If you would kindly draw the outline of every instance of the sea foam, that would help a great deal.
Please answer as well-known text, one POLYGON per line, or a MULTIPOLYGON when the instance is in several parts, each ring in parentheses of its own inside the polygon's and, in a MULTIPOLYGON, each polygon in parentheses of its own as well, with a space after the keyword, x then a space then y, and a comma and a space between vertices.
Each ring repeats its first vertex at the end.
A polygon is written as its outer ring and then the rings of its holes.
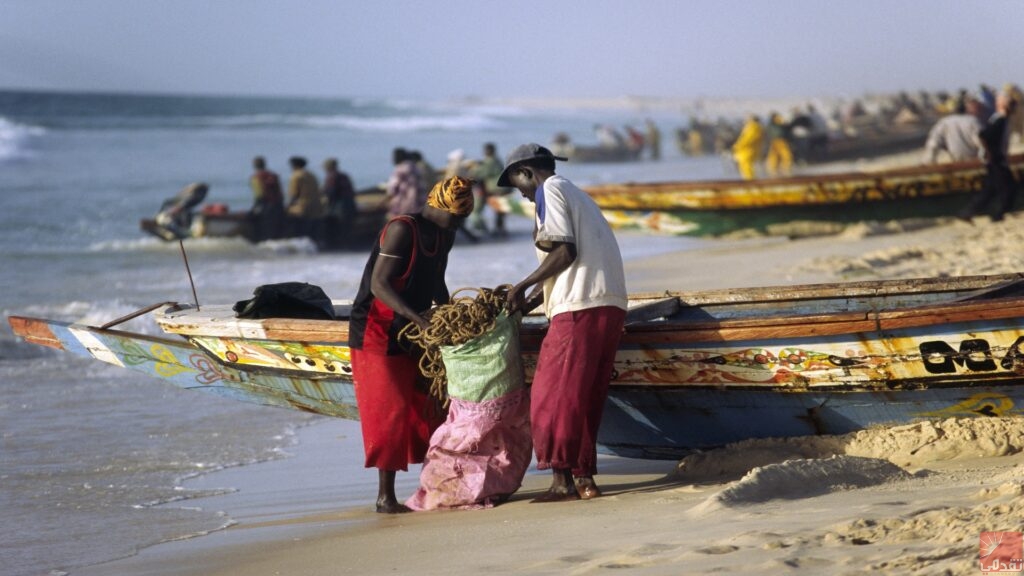
POLYGON ((46 129, 36 126, 26 125, 13 122, 6 118, 0 116, 0 161, 25 157, 30 155, 25 146, 27 142, 30 138, 40 136, 46 133, 46 129))

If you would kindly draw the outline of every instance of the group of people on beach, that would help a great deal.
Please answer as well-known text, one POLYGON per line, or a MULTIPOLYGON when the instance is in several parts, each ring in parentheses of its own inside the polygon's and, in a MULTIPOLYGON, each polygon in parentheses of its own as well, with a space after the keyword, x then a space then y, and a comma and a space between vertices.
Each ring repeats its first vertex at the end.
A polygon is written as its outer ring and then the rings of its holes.
MULTIPOLYGON (((494 187, 517 189, 525 199, 535 204, 534 243, 539 264, 534 271, 509 289, 505 306, 510 315, 525 313, 543 304, 549 320, 528 399, 530 437, 539 469, 552 469, 552 484, 535 502, 589 499, 602 495, 596 481, 596 438, 612 373, 614 356, 624 324, 627 296, 622 259, 615 237, 599 209, 585 192, 555 172, 556 161, 566 161, 539 144, 524 144, 513 149, 493 179, 494 187)), ((394 513, 410 511, 395 495, 395 476, 412 464, 423 462, 440 419, 428 410, 417 355, 399 335, 410 322, 424 330, 430 327, 425 313, 433 305, 447 304, 451 296, 444 279, 456 232, 474 214, 479 181, 454 173, 433 184, 422 205, 405 204, 388 219, 371 250, 350 317, 350 342, 353 376, 364 441, 366 467, 378 469, 377 512, 394 513)), ((515 449, 507 435, 499 434, 489 438, 493 466, 514 468, 525 473, 531 453, 515 449)), ((396 153, 396 181, 407 177, 415 168, 413 160, 396 153)), ((485 501, 458 502, 464 506, 493 504, 511 495, 487 493, 485 501)), ((421 486, 421 490, 447 490, 442 486, 421 486)))
POLYGON ((934 117, 938 113, 922 107, 904 93, 874 114, 869 114, 861 100, 857 99, 844 106, 837 106, 828 119, 812 102, 801 108, 793 108, 787 118, 777 111, 771 111, 764 120, 756 114, 749 114, 736 132, 733 124, 721 121, 713 126, 691 118, 691 127, 680 138, 680 145, 685 154, 696 155, 705 153, 705 134, 712 132, 713 150, 717 153, 729 152, 742 178, 749 180, 756 178, 759 166, 763 165, 765 174, 770 177, 789 176, 793 165, 825 161, 830 158, 830 143, 838 139, 857 139, 867 134, 882 135, 896 125, 921 124, 934 117))
POLYGON ((707 154, 732 154, 741 173, 746 178, 753 178, 755 163, 765 162, 768 176, 787 175, 794 163, 805 163, 823 160, 826 156, 830 129, 829 122, 813 103, 808 103, 805 107, 792 109, 788 117, 777 111, 770 111, 765 118, 755 114, 748 114, 740 124, 721 117, 712 122, 691 115, 687 127, 676 130, 676 142, 681 153, 687 156, 701 156, 707 154))
MULTIPOLYGON (((340 170, 336 157, 324 160, 322 184, 307 168, 307 159, 295 155, 288 160, 291 170, 285 190, 278 174, 268 168, 264 157, 258 156, 253 159, 253 172, 249 181, 253 196, 253 204, 249 211, 252 240, 257 242, 281 238, 308 237, 320 248, 340 248, 350 245, 348 236, 359 210, 356 200, 356 192, 349 174, 340 170)), ((447 166, 437 171, 419 151, 396 147, 392 153, 392 171, 383 187, 387 218, 402 214, 418 212, 425 205, 429 191, 442 179, 458 176, 474 181, 474 207, 466 223, 459 229, 472 241, 478 241, 481 233, 503 238, 507 233, 505 222, 506 210, 495 209, 492 228, 485 223, 484 214, 488 197, 509 195, 510 188, 496 184, 503 167, 493 143, 483 145, 483 157, 478 160, 468 160, 461 149, 450 152, 447 166)))
POLYGON ((503 237, 507 235, 505 223, 506 210, 491 208, 494 212, 493 228, 489 228, 485 221, 484 214, 489 198, 509 195, 512 189, 497 182, 502 170, 501 160, 497 157, 497 147, 491 142, 483 144, 483 156, 477 160, 468 159, 463 149, 452 150, 448 155, 446 164, 442 170, 435 169, 418 151, 398 147, 393 150, 393 169, 385 187, 389 217, 420 210, 426 202, 429 191, 441 180, 454 177, 468 178, 473 181, 473 210, 460 230, 472 241, 479 241, 479 234, 490 234, 496 237, 503 237))
POLYGON ((989 151, 981 135, 989 125, 997 121, 1005 125, 997 128, 1001 132, 1000 139, 1005 139, 1008 145, 1011 140, 1024 138, 1024 109, 1020 105, 1024 99, 1024 94, 1016 85, 1008 84, 996 94, 984 84, 979 92, 960 91, 930 130, 925 146, 924 163, 934 164, 944 157, 952 163, 987 158, 989 151))
POLYGON ((962 106, 958 106, 954 113, 940 120, 930 131, 926 149, 927 160, 934 163, 940 150, 944 150, 952 161, 966 161, 980 158, 985 164, 985 175, 984 184, 980 192, 974 195, 958 216, 968 223, 975 216, 989 209, 992 222, 1000 222, 1014 207, 1019 185, 1009 163, 1009 150, 1012 139, 1024 137, 1024 109, 1021 105, 1024 94, 1014 85, 1008 84, 989 101, 983 96, 964 94, 962 106))
POLYGON ((557 132, 552 139, 552 149, 555 153, 591 161, 610 161, 639 160, 646 156, 648 160, 657 161, 661 159, 661 131, 653 120, 649 118, 644 121, 643 131, 629 124, 623 125, 622 131, 607 123, 598 123, 592 127, 598 142, 596 147, 588 146, 580 146, 573 142, 569 135, 564 132, 557 132))
MULTIPOLYGON (((999 92, 985 84, 981 84, 975 93, 962 89, 953 93, 942 91, 933 93, 924 91, 854 99, 836 104, 826 111, 812 103, 793 108, 788 115, 773 110, 765 116, 750 113, 741 123, 721 118, 711 121, 691 115, 688 126, 676 131, 677 144, 684 155, 696 156, 712 153, 727 156, 734 162, 742 178, 753 179, 762 173, 770 177, 789 176, 794 165, 824 161, 834 156, 829 145, 841 140, 848 142, 871 137, 883 142, 888 135, 905 131, 925 133, 929 126, 951 115, 963 115, 965 107, 971 107, 974 115, 982 122, 986 122, 996 111, 996 101, 1001 91, 1019 102, 1022 95, 1017 85, 1008 84, 999 92)), ((1024 113, 1019 110, 1009 117, 1010 132, 1024 134, 1024 113)), ((942 142, 937 140, 927 149, 938 151, 942 142)), ((942 129, 953 129, 954 121, 947 121, 942 129)))
POLYGON ((291 169, 285 194, 279 175, 268 168, 264 157, 258 156, 252 160, 253 173, 249 181, 254 201, 249 213, 252 230, 252 240, 258 241, 297 237, 308 237, 320 247, 336 247, 345 241, 344 236, 356 215, 355 191, 350 177, 339 169, 337 158, 327 158, 323 163, 324 176, 322 186, 315 175, 307 169, 307 160, 300 156, 294 156, 287 160, 291 169))

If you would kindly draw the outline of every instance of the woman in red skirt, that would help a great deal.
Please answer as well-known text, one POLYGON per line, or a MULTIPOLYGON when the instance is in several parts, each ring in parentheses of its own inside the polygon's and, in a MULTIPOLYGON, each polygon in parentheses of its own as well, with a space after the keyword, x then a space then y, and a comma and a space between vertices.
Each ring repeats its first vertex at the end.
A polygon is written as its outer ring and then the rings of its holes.
POLYGON ((418 366, 418 358, 410 342, 399 342, 398 333, 410 322, 426 329, 430 324, 421 314, 433 305, 447 303, 450 296, 444 277, 455 232, 473 210, 472 180, 454 176, 439 183, 429 193, 426 205, 420 213, 396 216, 385 224, 368 259, 351 314, 349 339, 356 396, 363 434, 366 466, 379 470, 379 490, 376 505, 377 512, 394 513, 410 511, 396 499, 394 487, 396 471, 406 471, 408 463, 423 463, 431 433, 443 419, 439 414, 432 416, 418 366))

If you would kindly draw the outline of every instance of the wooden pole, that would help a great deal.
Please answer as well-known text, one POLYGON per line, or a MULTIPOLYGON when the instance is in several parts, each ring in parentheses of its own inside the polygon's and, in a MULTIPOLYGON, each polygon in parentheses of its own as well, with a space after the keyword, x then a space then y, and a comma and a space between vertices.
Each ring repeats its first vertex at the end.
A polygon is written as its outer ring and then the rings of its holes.
POLYGON ((179 239, 179 244, 192 290, 194 302, 196 306, 196 310, 199 311, 200 307, 193 279, 191 274, 186 252, 184 248, 183 241, 180 237, 179 239))

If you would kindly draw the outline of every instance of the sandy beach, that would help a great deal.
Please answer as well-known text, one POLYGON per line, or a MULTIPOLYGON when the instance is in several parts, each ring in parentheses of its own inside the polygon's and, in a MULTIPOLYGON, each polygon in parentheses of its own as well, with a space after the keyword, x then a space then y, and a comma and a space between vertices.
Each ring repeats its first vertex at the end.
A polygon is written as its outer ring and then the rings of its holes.
MULTIPOLYGON (((599 480, 607 496, 587 502, 532 504, 528 500, 547 485, 548 476, 531 471, 519 493, 507 504, 485 511, 422 513, 392 517, 374 514, 369 504, 339 503, 332 493, 332 460, 342 451, 358 451, 351 422, 325 422, 303 430, 297 456, 286 460, 210 475, 211 481, 240 489, 220 502, 196 501, 198 506, 224 506, 239 523, 224 531, 200 538, 153 547, 132 558, 74 572, 82 575, 403 574, 481 573, 588 574, 611 570, 641 574, 758 573, 852 574, 876 570, 896 574, 976 574, 979 533, 986 531, 1021 530, 1024 516, 1024 429, 1016 419, 956 420, 866 431, 848 436, 750 442, 690 457, 680 462, 604 459, 599 480)), ((1022 218, 1014 215, 1002 224, 947 222, 909 232, 889 233, 885 226, 856 226, 839 236, 794 240, 724 240, 709 249, 655 257, 628 265, 632 290, 690 289, 936 275, 1008 272, 1024 268, 1022 218)), ((400 490, 414 490, 415 473, 405 474, 400 490)), ((365 494, 373 494, 373 476, 367 473, 365 494)))
MULTIPOLYGON (((360 455, 353 422, 328 421, 303 429, 294 458, 209 475, 204 482, 237 487, 236 494, 194 501, 196 506, 225 510, 238 524, 204 537, 152 547, 131 558, 75 571, 76 575, 136 575, 521 574, 746 574, 750 573, 823 574, 976 574, 980 532, 1024 530, 1024 427, 1019 419, 992 418, 919 423, 840 436, 752 441, 692 456, 678 462, 603 458, 598 479, 606 496, 588 501, 533 505, 529 500, 548 485, 548 476, 531 469, 521 490, 508 503, 489 510, 383 516, 372 512, 375 475, 366 472, 365 504, 340 500, 334 469, 342 452, 348 461, 360 455)), ((630 291, 686 290, 893 278, 1014 272, 1024 269, 1024 217, 1018 214, 997 225, 980 216, 971 225, 957 220, 852 226, 839 235, 791 240, 773 238, 722 239, 704 249, 668 254, 626 264, 630 291)), ((400 498, 415 490, 415 471, 400 476, 400 498)))

